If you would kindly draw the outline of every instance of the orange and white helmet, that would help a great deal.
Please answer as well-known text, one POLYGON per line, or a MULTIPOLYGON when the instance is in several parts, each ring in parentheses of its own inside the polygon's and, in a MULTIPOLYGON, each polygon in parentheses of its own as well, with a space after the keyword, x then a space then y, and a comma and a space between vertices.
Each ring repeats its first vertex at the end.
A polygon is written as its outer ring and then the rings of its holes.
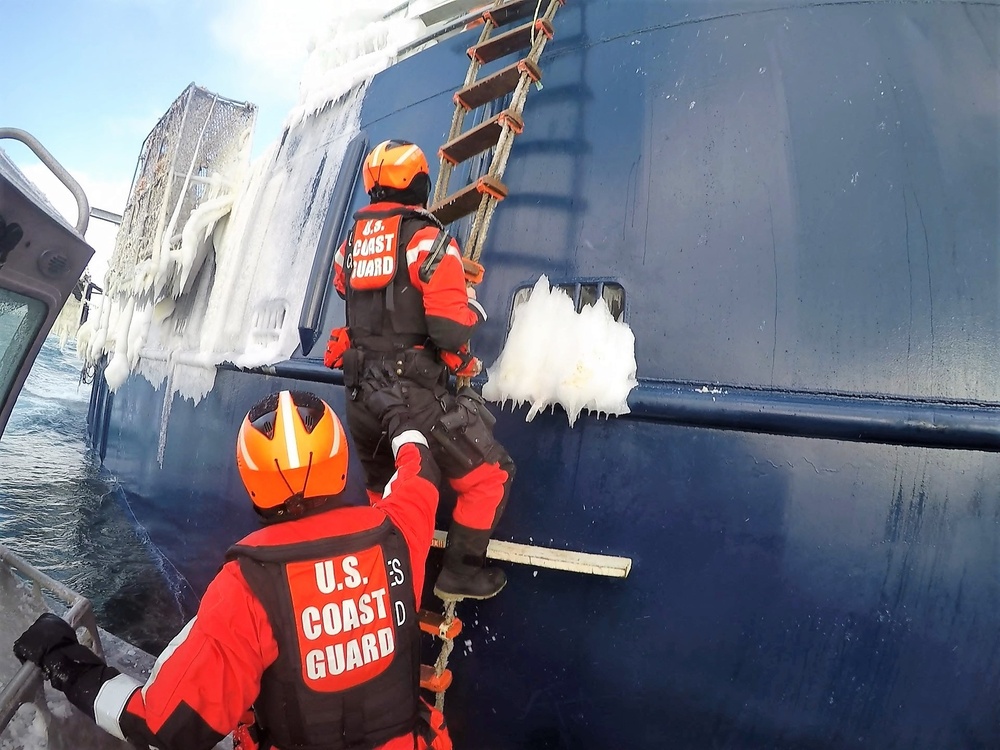
POLYGON ((370 194, 376 186, 400 191, 409 189, 417 176, 424 174, 429 184, 429 167, 426 157, 420 148, 411 142, 399 140, 387 140, 376 146, 366 159, 363 168, 363 178, 366 192, 370 194))
POLYGON ((285 390, 268 396, 257 403, 248 413, 239 430, 236 453, 240 476, 258 513, 265 518, 279 518, 289 513, 291 502, 338 495, 345 488, 348 462, 348 443, 345 431, 339 419, 326 402, 309 392, 285 390))

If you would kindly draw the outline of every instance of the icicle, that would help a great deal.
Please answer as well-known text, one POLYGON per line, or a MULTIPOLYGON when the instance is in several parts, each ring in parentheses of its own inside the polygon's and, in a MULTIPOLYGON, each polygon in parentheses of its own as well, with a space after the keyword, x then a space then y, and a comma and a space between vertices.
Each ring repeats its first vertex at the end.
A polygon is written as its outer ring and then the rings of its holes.
POLYGON ((562 290, 550 287, 547 277, 543 275, 536 283, 528 300, 517 307, 505 347, 495 363, 488 368, 489 379, 483 389, 483 397, 496 402, 512 401, 514 405, 531 404, 525 419, 529 421, 546 409, 554 411, 557 404, 565 408, 571 427, 583 410, 616 415, 628 412, 627 395, 636 384, 635 338, 631 330, 624 322, 615 321, 603 299, 576 312, 571 298, 562 290))

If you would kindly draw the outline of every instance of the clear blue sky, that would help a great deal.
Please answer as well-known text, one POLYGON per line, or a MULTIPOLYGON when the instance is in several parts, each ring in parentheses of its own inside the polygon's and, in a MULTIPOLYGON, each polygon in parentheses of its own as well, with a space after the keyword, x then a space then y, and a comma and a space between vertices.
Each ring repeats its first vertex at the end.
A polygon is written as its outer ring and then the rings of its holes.
MULTIPOLYGON (((0 97, 0 125, 29 130, 83 185, 93 205, 120 213, 144 138, 175 99, 192 82, 228 98, 254 102, 259 108, 253 146, 255 156, 279 134, 282 120, 297 100, 299 73, 306 54, 306 44, 332 2, 349 0, 2 0, 3 38, 0 57, 5 75, 0 97)), ((29 152, 14 141, 3 140, 0 145, 41 186, 29 152)))

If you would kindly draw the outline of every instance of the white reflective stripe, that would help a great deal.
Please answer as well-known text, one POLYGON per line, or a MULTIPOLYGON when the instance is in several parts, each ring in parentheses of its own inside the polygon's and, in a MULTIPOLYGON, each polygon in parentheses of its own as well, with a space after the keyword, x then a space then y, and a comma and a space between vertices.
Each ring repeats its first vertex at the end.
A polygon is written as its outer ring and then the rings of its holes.
POLYGON ((102 684, 94 702, 94 714, 97 725, 105 731, 121 740, 126 739, 120 727, 120 718, 132 694, 141 687, 141 683, 126 674, 120 674, 112 679, 102 684))
MULTIPOLYGON (((406 258, 408 266, 413 264, 417 259, 419 253, 423 251, 430 252, 435 240, 421 240, 413 248, 406 250, 406 258)), ((449 244, 446 250, 446 254, 462 260, 462 256, 453 242, 449 244)))
POLYGON ((282 391, 279 395, 279 404, 281 409, 286 450, 288 457, 288 468, 294 469, 300 467, 297 444, 293 423, 294 405, 289 391, 282 391))
POLYGON ((393 483, 398 476, 398 470, 390 478, 386 484, 383 490, 382 495, 383 500, 390 496, 393 483))
POLYGON ((242 428, 239 433, 239 448, 242 456, 248 468, 253 471, 257 471, 258 467, 252 459, 246 447, 244 432, 242 428))
POLYGON ((198 618, 195 615, 187 624, 171 641, 156 660, 150 676, 146 683, 142 688, 143 698, 145 699, 147 691, 154 682, 161 667, 180 646, 186 639, 198 618))
POLYGON ((372 153, 369 164, 373 168, 379 166, 379 162, 383 152, 385 144, 383 143, 378 146, 372 153))
POLYGON ((478 311, 484 321, 488 319, 485 310, 482 306, 477 300, 473 299, 469 299, 468 302, 469 305, 478 311))
POLYGON ((334 432, 334 436, 330 453, 331 458, 338 453, 340 446, 342 429, 339 421, 335 416, 331 414, 333 420, 334 432))
POLYGON ((391 444, 394 457, 396 457, 402 445, 409 443, 416 443, 428 447, 427 441, 424 435, 418 430, 408 430, 394 437, 391 444))
POLYGON ((431 239, 425 239, 419 241, 413 246, 406 250, 406 257, 407 265, 409 266, 416 262, 418 257, 419 253, 424 251, 429 252, 432 248, 435 241, 431 239))
POLYGON ((418 150, 418 146, 414 145, 408 149, 395 161, 394 165, 399 165, 403 164, 406 160, 418 150))
POLYGON ((339 248, 335 254, 335 264, 343 266, 344 261, 345 253, 339 248))

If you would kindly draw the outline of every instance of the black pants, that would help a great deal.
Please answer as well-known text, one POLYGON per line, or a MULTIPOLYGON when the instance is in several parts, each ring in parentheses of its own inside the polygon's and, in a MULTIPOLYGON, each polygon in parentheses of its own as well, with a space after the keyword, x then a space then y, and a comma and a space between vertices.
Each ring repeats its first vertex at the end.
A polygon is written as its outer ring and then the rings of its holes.
POLYGON ((491 417, 484 404, 465 395, 457 396, 447 388, 448 372, 428 350, 411 350, 392 354, 363 354, 351 363, 345 362, 345 382, 349 388, 347 403, 347 423, 366 476, 369 492, 381 496, 386 484, 396 470, 389 439, 383 433, 381 423, 365 404, 360 385, 366 380, 399 380, 405 384, 414 423, 427 438, 430 449, 444 476, 458 494, 453 520, 475 529, 494 529, 504 509, 515 470, 514 463, 502 445, 493 438, 491 417), (464 434, 475 435, 474 447, 472 442, 461 439, 464 434), (447 435, 454 436, 453 440, 441 439, 447 435))

